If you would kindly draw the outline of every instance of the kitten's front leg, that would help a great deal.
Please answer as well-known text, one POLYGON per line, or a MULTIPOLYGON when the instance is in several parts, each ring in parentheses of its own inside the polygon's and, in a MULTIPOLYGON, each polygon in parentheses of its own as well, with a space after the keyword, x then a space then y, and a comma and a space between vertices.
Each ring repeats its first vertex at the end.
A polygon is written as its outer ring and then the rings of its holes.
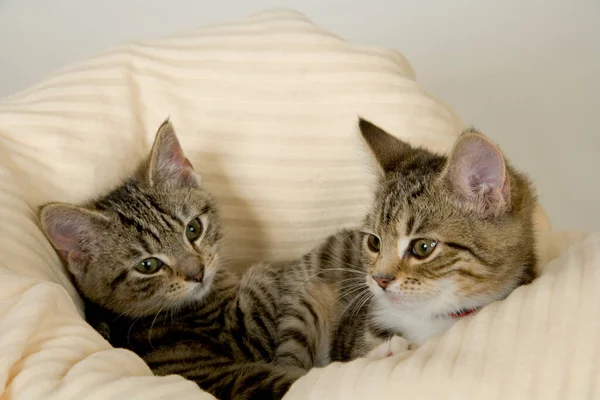
POLYGON ((377 360, 381 359, 402 353, 409 350, 409 342, 401 336, 395 335, 389 339, 385 341, 368 352, 365 357, 371 360, 377 360))

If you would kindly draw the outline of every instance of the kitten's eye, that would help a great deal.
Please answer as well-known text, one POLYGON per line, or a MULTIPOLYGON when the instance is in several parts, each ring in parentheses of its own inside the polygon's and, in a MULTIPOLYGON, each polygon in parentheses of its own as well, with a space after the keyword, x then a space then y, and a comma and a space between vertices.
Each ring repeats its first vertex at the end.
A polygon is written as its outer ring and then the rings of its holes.
POLYGON ((437 244, 437 241, 430 239, 418 239, 413 241, 412 254, 419 259, 423 259, 427 257, 432 253, 434 249, 437 244))
POLYGON ((186 238, 191 242, 195 241, 196 240, 202 235, 203 231, 203 226, 201 222, 198 218, 197 218, 193 220, 187 225, 185 235, 186 233, 186 238))
POLYGON ((367 240, 367 244, 369 248, 372 252, 378 253, 380 250, 380 244, 381 246, 380 239, 376 236, 370 233, 367 240))
POLYGON ((135 267, 136 270, 144 274, 152 274, 158 271, 164 265, 163 262, 156 258, 148 258, 138 263, 135 267))

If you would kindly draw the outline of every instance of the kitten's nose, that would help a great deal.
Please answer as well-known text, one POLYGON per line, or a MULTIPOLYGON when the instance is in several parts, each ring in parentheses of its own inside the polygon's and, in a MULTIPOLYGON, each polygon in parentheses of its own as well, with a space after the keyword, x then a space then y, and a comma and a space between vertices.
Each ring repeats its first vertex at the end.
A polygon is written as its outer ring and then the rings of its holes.
POLYGON ((192 256, 188 256, 180 261, 178 267, 180 268, 180 272, 186 280, 198 282, 202 282, 204 276, 205 268, 204 264, 201 258, 197 256, 193 255, 192 256))
POLYGON ((392 275, 382 274, 380 275, 379 274, 373 275, 372 276, 376 282, 382 289, 386 290, 390 283, 395 280, 395 277, 391 276, 392 275))
POLYGON ((204 274, 204 266, 200 265, 195 271, 191 272, 187 275, 187 280, 199 282, 199 283, 202 282, 204 274))

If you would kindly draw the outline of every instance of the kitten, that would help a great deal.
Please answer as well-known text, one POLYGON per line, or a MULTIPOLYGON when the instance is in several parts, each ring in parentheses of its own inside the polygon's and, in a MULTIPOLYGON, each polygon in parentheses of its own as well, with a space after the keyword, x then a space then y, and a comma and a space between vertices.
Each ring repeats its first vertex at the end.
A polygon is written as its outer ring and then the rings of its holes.
POLYGON ((78 289, 86 301, 86 319, 114 345, 131 349, 143 358, 157 375, 179 374, 198 383, 200 387, 220 398, 255 399, 280 398, 294 381, 306 372, 298 368, 273 364, 276 343, 278 283, 273 271, 258 265, 246 272, 242 280, 219 267, 219 244, 222 238, 218 211, 215 202, 202 186, 200 180, 185 157, 171 123, 166 120, 158 130, 150 155, 130 178, 110 193, 81 207, 62 203, 50 203, 40 208, 41 224, 51 242, 64 261, 78 289))
POLYGON ((533 190, 527 178, 507 164, 501 152, 488 138, 473 130, 467 130, 460 136, 448 157, 410 146, 362 118, 358 123, 363 137, 379 166, 381 175, 373 203, 361 230, 344 230, 326 239, 302 259, 281 267, 281 310, 276 357, 278 362, 307 369, 334 361, 345 361, 364 356, 379 358, 405 350, 408 344, 418 345, 450 328, 458 319, 474 313, 491 302, 505 298, 518 286, 530 283, 535 277, 536 258, 532 218, 535 202, 533 190), (317 313, 312 304, 320 304, 317 313))
POLYGON ((448 158, 420 148, 414 148, 362 119, 359 124, 363 137, 373 153, 382 173, 374 204, 364 223, 363 263, 368 271, 367 284, 373 296, 372 319, 374 326, 400 334, 413 343, 418 344, 445 331, 460 318, 473 313, 492 302, 506 297, 518 286, 530 283, 536 276, 536 261, 533 216, 535 197, 530 181, 507 163, 501 151, 487 138, 473 129, 462 132, 448 158))
POLYGON ((361 230, 343 231, 327 239, 286 273, 284 293, 295 293, 284 300, 285 315, 279 323, 290 330, 276 351, 280 361, 306 368, 315 365, 314 360, 345 361, 364 356, 380 358, 406 349, 408 343, 418 345, 450 328, 457 320, 509 295, 518 286, 530 283, 536 276, 536 261, 533 222, 535 195, 527 178, 508 165, 501 151, 487 138, 475 130, 467 130, 458 139, 449 156, 438 155, 425 149, 413 147, 361 118, 359 128, 380 169, 380 179, 373 203, 361 230), (328 317, 308 328, 312 321, 300 299, 319 296, 329 305, 328 317), (302 331, 317 333, 326 340, 314 344, 302 331))

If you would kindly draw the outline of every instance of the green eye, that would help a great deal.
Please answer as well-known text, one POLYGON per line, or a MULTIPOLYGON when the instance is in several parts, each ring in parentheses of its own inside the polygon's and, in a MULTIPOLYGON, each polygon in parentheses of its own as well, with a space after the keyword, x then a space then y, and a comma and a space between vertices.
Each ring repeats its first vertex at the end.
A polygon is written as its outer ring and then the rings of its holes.
POLYGON ((191 242, 195 241, 196 240, 202 235, 203 231, 203 227, 201 221, 197 218, 196 218, 189 223, 186 228, 185 235, 186 233, 186 238, 191 242))
POLYGON ((376 236, 372 234, 371 233, 368 237, 367 241, 367 245, 368 245, 370 251, 377 253, 380 251, 380 244, 381 246, 380 239, 376 236))
POLYGON ((434 249, 437 244, 437 241, 430 239, 418 239, 414 241, 413 240, 412 253, 416 258, 423 259, 427 257, 432 253, 434 249))
POLYGON ((164 265, 163 262, 156 258, 148 258, 138 263, 135 267, 136 270, 144 274, 152 274, 158 271, 164 265))

